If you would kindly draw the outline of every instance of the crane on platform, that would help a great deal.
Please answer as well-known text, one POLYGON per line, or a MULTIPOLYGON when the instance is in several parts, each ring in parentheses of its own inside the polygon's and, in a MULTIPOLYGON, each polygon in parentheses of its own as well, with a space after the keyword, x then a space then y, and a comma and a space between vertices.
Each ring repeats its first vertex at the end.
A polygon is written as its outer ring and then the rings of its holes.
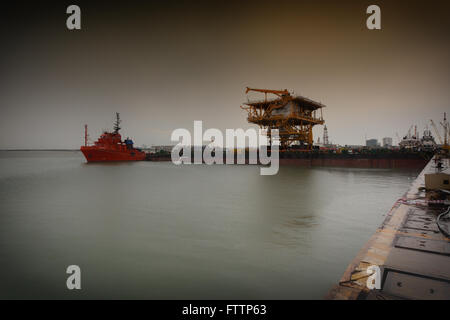
POLYGON ((283 98, 289 96, 290 96, 290 94, 287 89, 282 90, 278 90, 262 89, 252 88, 246 87, 246 89, 245 93, 247 94, 251 91, 263 93, 265 94, 265 101, 267 101, 267 95, 268 93, 276 95, 281 98, 283 98))

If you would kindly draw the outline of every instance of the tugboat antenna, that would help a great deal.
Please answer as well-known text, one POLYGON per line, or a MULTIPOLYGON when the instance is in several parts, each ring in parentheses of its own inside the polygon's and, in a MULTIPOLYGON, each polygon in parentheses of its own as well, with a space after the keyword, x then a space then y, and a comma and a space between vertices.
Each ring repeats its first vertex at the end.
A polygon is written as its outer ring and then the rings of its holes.
POLYGON ((120 127, 120 122, 121 122, 119 113, 117 111, 116 113, 116 122, 114 124, 114 133, 116 133, 117 134, 121 128, 120 127))
POLYGON ((88 144, 88 126, 89 125, 85 124, 85 146, 89 145, 88 144))

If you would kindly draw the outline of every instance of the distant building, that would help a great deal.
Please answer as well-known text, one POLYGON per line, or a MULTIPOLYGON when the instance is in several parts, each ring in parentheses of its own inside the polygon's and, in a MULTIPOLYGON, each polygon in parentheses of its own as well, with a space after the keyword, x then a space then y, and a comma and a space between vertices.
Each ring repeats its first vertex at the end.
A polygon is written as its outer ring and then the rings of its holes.
POLYGON ((392 147, 393 143, 393 139, 389 137, 386 137, 382 139, 383 148, 384 147, 392 147))
POLYGON ((378 147, 378 140, 376 139, 369 139, 367 140, 366 141, 366 146, 369 147, 378 147))

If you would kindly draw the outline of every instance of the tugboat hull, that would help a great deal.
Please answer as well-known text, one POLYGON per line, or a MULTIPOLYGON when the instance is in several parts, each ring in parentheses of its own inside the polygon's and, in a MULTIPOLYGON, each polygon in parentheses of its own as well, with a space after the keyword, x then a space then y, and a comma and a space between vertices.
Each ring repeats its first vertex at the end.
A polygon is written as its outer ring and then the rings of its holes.
POLYGON ((99 148, 90 146, 86 147, 81 147, 81 151, 85 157, 88 162, 98 162, 121 161, 140 161, 145 160, 145 152, 140 151, 136 150, 132 150, 127 152, 121 151, 107 150, 103 150, 99 148))

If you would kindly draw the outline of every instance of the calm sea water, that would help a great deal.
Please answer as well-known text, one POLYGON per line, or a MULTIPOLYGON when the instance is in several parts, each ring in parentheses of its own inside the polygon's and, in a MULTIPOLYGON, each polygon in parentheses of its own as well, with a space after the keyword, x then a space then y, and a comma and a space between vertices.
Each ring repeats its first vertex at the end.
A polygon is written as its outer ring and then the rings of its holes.
POLYGON ((417 171, 367 169, 282 167, 276 176, 260 176, 258 166, 212 166, 202 165, 176 166, 169 163, 142 162, 114 164, 86 164, 80 152, 11 152, 0 152, 0 298, 68 298, 223 299, 320 299, 341 276, 349 263, 383 220, 384 216, 417 175, 417 171), (73 264, 81 266, 81 291, 66 289, 66 267, 73 264))

